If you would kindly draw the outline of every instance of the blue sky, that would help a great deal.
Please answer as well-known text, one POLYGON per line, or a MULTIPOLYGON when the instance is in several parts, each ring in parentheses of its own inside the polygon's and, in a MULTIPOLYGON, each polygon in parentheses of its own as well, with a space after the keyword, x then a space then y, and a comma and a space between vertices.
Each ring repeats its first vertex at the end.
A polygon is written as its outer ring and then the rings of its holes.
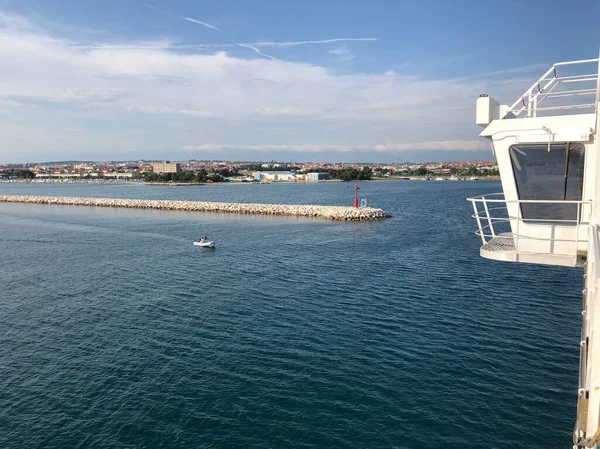
POLYGON ((480 128, 474 124, 475 99, 484 92, 510 104, 555 61, 597 58, 600 41, 600 2, 594 0, 554 1, 387 1, 329 0, 278 1, 178 0, 168 1, 0 0, 0 57, 5 64, 0 74, 0 163, 70 159, 200 159, 369 161, 468 160, 493 158, 488 143, 477 137, 480 128))

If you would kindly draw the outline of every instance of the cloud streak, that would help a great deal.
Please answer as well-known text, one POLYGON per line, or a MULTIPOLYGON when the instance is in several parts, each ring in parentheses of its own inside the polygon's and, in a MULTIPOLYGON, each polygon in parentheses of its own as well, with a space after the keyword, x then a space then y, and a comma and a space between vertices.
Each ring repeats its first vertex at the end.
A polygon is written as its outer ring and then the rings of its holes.
POLYGON ((216 31, 221 31, 220 29, 208 23, 197 20, 192 18, 186 17, 181 17, 185 20, 194 23, 198 24, 216 31))
POLYGON ((455 78, 455 80, 465 81, 467 80, 483 78, 496 76, 501 75, 533 73, 542 73, 552 64, 543 63, 539 63, 530 65, 500 70, 481 73, 469 75, 463 77, 455 78))
POLYGON ((260 50, 254 46, 247 44, 237 44, 238 47, 246 48, 251 50, 255 52, 256 54, 260 55, 269 59, 278 61, 279 59, 273 56, 264 53, 260 50))
POLYGON ((148 4, 144 6, 157 11, 158 11, 167 15, 173 18, 183 20, 197 24, 219 32, 222 30, 210 24, 193 18, 182 16, 176 15, 170 12, 163 9, 157 7, 153 5, 148 4))
MULTIPOLYGON (((286 41, 278 42, 252 42, 230 43, 187 44, 175 44, 163 42, 156 44, 146 44, 140 45, 120 44, 70 45, 71 47, 86 50, 96 49, 101 50, 162 50, 166 49, 175 50, 194 50, 211 49, 246 48, 265 58, 278 61, 282 59, 263 52, 260 48, 288 47, 306 45, 323 45, 340 42, 369 42, 376 41, 378 38, 332 38, 334 39, 320 40, 286 41)), ((357 56, 349 50, 346 45, 334 49, 330 50, 329 53, 336 56, 340 61, 348 61, 353 59, 357 56)))
POLYGON ((379 39, 374 37, 356 38, 336 38, 321 40, 312 40, 294 41, 272 42, 268 41, 258 42, 252 44, 258 47, 286 47, 304 45, 320 45, 341 42, 363 42, 376 41, 379 39))
POLYGON ((321 45, 338 42, 364 42, 377 41, 377 38, 333 38, 335 39, 321 40, 287 41, 277 42, 251 42, 229 43, 188 44, 173 44, 167 43, 155 44, 135 45, 125 44, 121 45, 117 44, 75 45, 71 45, 71 47, 85 49, 138 49, 142 50, 163 49, 167 48, 175 50, 208 49, 212 48, 216 49, 221 48, 231 48, 243 46, 251 46, 255 48, 266 47, 286 47, 306 45, 321 45))

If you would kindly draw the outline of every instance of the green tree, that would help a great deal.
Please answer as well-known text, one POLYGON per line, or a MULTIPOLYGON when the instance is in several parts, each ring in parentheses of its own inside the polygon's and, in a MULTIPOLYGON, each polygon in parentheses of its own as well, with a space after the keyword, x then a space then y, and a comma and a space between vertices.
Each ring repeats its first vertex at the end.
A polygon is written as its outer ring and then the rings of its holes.
POLYGON ((344 181, 350 181, 355 180, 358 178, 359 172, 358 170, 352 167, 347 167, 343 169, 342 169, 337 172, 337 178, 341 179, 344 181))
POLYGON ((8 176, 21 179, 28 179, 35 178, 35 173, 30 170, 24 169, 26 170, 14 170, 14 169, 3 173, 10 175, 8 176))
POLYGON ((358 178, 356 179, 363 180, 368 180, 372 179, 373 175, 373 171, 371 167, 365 166, 364 166, 358 174, 358 178))
POLYGON ((208 173, 204 168, 196 173, 196 182, 206 182, 206 181, 208 178, 208 173))
POLYGON ((214 182, 222 182, 225 180, 222 176, 217 173, 212 173, 208 178, 209 181, 214 182))
POLYGON ((417 169, 412 171, 412 173, 410 172, 408 173, 417 176, 425 176, 429 174, 429 171, 424 167, 420 167, 417 169))

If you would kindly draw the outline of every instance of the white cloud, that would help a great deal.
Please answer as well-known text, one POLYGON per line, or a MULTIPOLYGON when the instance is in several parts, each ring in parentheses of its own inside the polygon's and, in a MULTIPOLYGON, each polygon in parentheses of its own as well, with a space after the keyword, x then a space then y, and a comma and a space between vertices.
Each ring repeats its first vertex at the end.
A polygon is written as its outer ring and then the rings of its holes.
POLYGON ((343 61, 348 61, 353 59, 357 56, 355 54, 351 52, 347 44, 342 44, 342 45, 333 49, 329 50, 329 54, 334 55, 338 60, 343 61))
MULTIPOLYGON (((19 17, 0 16, 0 58, 8 62, 0 72, 0 118, 9 132, 0 133, 0 148, 7 148, 2 157, 56 158, 62 156, 92 157, 106 147, 128 158, 128 152, 138 151, 135 157, 144 157, 143 152, 188 147, 201 149, 208 145, 254 150, 282 148, 294 151, 306 151, 368 149, 372 151, 402 151, 406 149, 481 149, 472 141, 479 129, 473 124, 475 100, 480 92, 497 93, 511 101, 527 83, 499 83, 491 84, 484 81, 430 80, 389 71, 383 74, 362 73, 340 74, 319 65, 261 58, 246 59, 221 51, 210 54, 191 54, 174 50, 171 42, 158 40, 119 46, 103 45, 82 47, 72 40, 51 36, 19 17), (54 133, 61 138, 47 138, 54 133), (394 142, 382 146, 379 142, 394 142)), ((324 41, 266 42, 252 44, 253 49, 339 42, 341 38, 324 41)))

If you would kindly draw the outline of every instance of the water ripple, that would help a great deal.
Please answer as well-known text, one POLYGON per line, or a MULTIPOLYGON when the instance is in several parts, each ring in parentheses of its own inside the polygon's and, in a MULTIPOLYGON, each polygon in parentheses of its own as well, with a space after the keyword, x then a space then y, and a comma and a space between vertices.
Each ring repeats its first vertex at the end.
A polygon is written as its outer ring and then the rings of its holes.
MULTIPOLYGON (((569 446, 575 411, 582 274, 580 270, 497 263, 478 258, 478 245, 465 196, 499 190, 497 183, 386 183, 362 184, 370 203, 391 212, 395 218, 379 223, 332 223, 313 220, 150 211, 62 208, 0 204, 0 338, 0 448, 106 447, 219 448, 357 448, 460 448, 483 445, 493 448, 569 446), (206 233, 218 240, 215 251, 197 250, 189 242, 206 233)), ((104 186, 46 186, 50 195, 241 201, 344 204, 350 191, 344 182, 324 185, 220 186, 191 189, 104 186)), ((40 194, 39 186, 4 186, 7 194, 40 194)))

